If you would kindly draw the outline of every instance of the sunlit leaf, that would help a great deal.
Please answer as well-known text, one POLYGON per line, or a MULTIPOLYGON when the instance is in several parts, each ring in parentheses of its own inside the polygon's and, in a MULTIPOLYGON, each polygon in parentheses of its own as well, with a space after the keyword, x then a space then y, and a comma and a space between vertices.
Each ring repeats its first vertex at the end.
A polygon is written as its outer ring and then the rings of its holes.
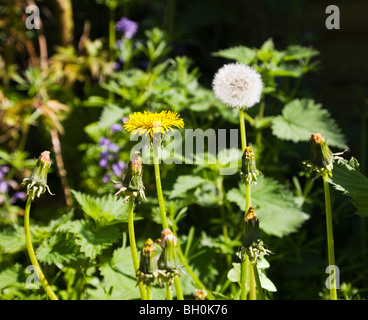
POLYGON ((332 118, 327 110, 322 108, 321 104, 316 104, 312 99, 296 99, 285 105, 282 111, 282 114, 274 118, 272 122, 272 131, 275 136, 281 139, 296 142, 309 140, 312 133, 317 132, 321 133, 323 137, 328 139, 327 141, 328 145, 341 148, 346 148, 346 143, 345 138, 340 129, 332 118))

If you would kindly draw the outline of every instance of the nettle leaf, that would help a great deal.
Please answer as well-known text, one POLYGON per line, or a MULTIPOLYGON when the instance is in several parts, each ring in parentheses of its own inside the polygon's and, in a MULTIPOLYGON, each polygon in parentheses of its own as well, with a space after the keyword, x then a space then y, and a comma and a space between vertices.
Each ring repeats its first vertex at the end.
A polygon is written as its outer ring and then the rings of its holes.
POLYGON ((308 141, 312 133, 317 132, 321 133, 323 137, 328 139, 328 145, 340 148, 346 148, 346 140, 340 129, 331 117, 329 112, 322 108, 321 104, 316 104, 312 99, 296 99, 286 104, 283 109, 281 115, 275 117, 272 122, 272 131, 275 136, 281 139, 295 142, 304 141, 308 141))
POLYGON ((362 216, 368 216, 368 178, 355 169, 358 168, 355 158, 353 158, 348 162, 345 160, 339 160, 334 163, 332 180, 331 178, 329 181, 335 189, 340 191, 344 194, 350 198, 351 203, 355 206, 357 210, 355 213, 362 216))
POLYGON ((3 289, 4 289, 8 287, 23 287, 25 283, 21 282, 21 275, 24 270, 24 268, 18 263, 0 272, 0 294, 3 289))
POLYGON ((169 197, 170 199, 177 198, 183 198, 187 197, 186 193, 190 190, 196 189, 197 187, 206 182, 206 180, 200 177, 191 175, 186 175, 184 176, 179 176, 174 184, 174 185, 169 197))
POLYGON ((80 247, 80 251, 84 253, 86 257, 87 257, 93 260, 105 249, 111 246, 115 242, 119 239, 120 235, 119 230, 114 226, 96 226, 93 222, 81 220, 76 220, 68 223, 63 227, 61 231, 65 231, 73 233, 75 237, 75 243, 80 247))
POLYGON ((237 46, 222 50, 212 54, 215 56, 222 57, 228 59, 234 60, 240 63, 249 64, 251 64, 254 60, 255 59, 257 54, 255 50, 244 46, 237 46))
POLYGON ((83 209, 84 213, 94 219, 98 224, 103 225, 109 225, 128 221, 128 204, 121 201, 117 201, 117 198, 111 194, 100 197, 93 196, 72 190, 72 192, 77 201, 83 209))
POLYGON ((66 233, 58 232, 51 237, 51 238, 44 242, 37 248, 36 253, 37 257, 40 262, 44 262, 50 264, 65 264, 70 262, 75 261, 79 258, 83 258, 80 254, 79 249, 75 242, 73 237, 66 233))
MULTIPOLYGON (((252 193, 252 204, 256 213, 260 220, 260 227, 266 234, 282 237, 296 231, 309 217, 309 215, 303 212, 297 204, 296 198, 290 190, 275 180, 261 176, 258 179, 257 185, 252 185, 251 191, 252 193)), ((231 189, 227 195, 228 200, 236 203, 243 212, 245 209, 245 188, 243 184, 240 184, 238 189, 231 189)))

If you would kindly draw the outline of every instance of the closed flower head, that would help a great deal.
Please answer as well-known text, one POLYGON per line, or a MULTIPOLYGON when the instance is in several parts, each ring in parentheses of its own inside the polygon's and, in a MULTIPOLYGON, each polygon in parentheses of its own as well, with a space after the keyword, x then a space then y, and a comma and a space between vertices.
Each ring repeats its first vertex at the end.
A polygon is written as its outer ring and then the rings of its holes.
POLYGON ((249 66, 238 63, 225 64, 222 68, 221 67, 215 75, 212 84, 214 93, 216 97, 224 103, 233 108, 240 107, 240 108, 244 107, 248 108, 251 107, 260 101, 263 86, 261 76, 256 70, 249 66))
POLYGON ((242 165, 240 175, 242 179, 245 184, 249 184, 253 182, 257 183, 257 179, 260 173, 257 169, 256 166, 256 162, 254 153, 252 147, 248 146, 245 150, 242 157, 242 165))
POLYGON ((319 133, 312 133, 309 141, 310 149, 310 154, 309 161, 305 161, 304 163, 309 170, 313 171, 317 171, 321 175, 327 175, 332 176, 333 162, 334 158, 336 158, 328 146, 326 142, 327 139, 323 139, 322 135, 319 133))
POLYGON ((21 186, 26 186, 26 190, 27 194, 33 201, 35 196, 40 197, 46 190, 52 195, 53 195, 50 190, 47 184, 47 177, 48 171, 51 166, 52 162, 50 159, 50 153, 51 152, 47 151, 42 152, 37 161, 36 165, 31 174, 28 178, 23 179, 21 186))
POLYGON ((124 123, 124 128, 133 134, 150 135, 151 140, 158 135, 161 140, 161 135, 170 130, 173 131, 173 128, 179 128, 179 129, 184 127, 184 122, 180 115, 174 112, 165 110, 158 113, 154 113, 145 111, 144 113, 140 112, 135 112, 129 115, 129 117, 124 123))
POLYGON ((143 248, 141 252, 140 266, 137 272, 138 282, 141 281, 146 285, 150 285, 154 282, 158 275, 157 262, 156 256, 157 252, 156 248, 152 239, 148 238, 145 243, 143 248))

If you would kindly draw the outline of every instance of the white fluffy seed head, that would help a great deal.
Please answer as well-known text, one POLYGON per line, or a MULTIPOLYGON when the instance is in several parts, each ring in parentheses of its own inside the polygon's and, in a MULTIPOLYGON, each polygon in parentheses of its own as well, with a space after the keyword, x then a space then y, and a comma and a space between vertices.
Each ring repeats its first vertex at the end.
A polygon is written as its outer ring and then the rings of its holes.
POLYGON ((230 63, 221 67, 215 75, 212 84, 214 93, 216 97, 224 103, 233 108, 240 107, 246 107, 248 108, 253 106, 260 101, 260 99, 263 87, 261 76, 256 70, 249 66, 238 63, 230 63))

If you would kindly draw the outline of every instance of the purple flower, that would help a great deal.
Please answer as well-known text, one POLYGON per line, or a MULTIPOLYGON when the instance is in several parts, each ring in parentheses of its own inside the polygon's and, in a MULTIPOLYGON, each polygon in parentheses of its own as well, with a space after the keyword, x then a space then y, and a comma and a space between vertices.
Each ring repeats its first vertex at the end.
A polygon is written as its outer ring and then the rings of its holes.
POLYGON ((110 128, 113 133, 115 133, 121 131, 122 131, 122 126, 120 124, 116 123, 117 124, 113 124, 110 128))
POLYGON ((112 165, 112 169, 114 174, 118 177, 121 177, 123 173, 126 169, 126 165, 125 162, 121 161, 120 161, 117 163, 112 165))
POLYGON ((8 183, 5 181, 0 181, 0 193, 4 194, 8 192, 8 183))
POLYGON ((103 168, 106 168, 108 164, 108 159, 106 158, 102 158, 99 162, 99 166, 103 168))
POLYGON ((119 147, 114 143, 111 142, 108 146, 108 149, 113 152, 117 152, 119 151, 119 147))
POLYGON ((124 33, 124 37, 128 39, 130 39, 134 36, 138 29, 138 24, 135 22, 124 17, 116 23, 115 27, 117 31, 125 32, 124 33))
POLYGON ((27 194, 24 192, 18 191, 20 192, 16 192, 9 200, 10 203, 13 204, 18 200, 20 200, 25 201, 27 198, 27 194))
POLYGON ((110 140, 109 139, 105 137, 101 137, 99 141, 99 144, 102 146, 106 147, 110 144, 110 140))
POLYGON ((108 183, 110 179, 110 176, 107 174, 105 174, 103 178, 102 179, 102 180, 104 183, 108 183))
POLYGON ((122 122, 124 123, 129 120, 129 116, 125 116, 127 117, 123 117, 122 122))

